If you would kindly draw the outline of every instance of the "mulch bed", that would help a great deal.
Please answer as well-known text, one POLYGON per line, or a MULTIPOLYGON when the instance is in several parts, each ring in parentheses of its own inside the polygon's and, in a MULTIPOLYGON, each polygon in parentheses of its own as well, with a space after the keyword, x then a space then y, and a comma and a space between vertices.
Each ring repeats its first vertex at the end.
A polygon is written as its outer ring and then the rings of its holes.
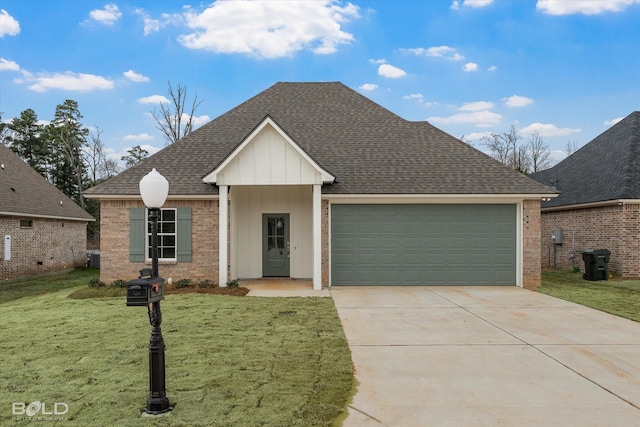
POLYGON ((177 294, 200 293, 219 295, 241 296, 245 296, 250 290, 248 288, 240 287, 220 287, 218 286, 201 288, 196 285, 190 285, 183 288, 177 288, 174 286, 165 286, 165 295, 177 294))

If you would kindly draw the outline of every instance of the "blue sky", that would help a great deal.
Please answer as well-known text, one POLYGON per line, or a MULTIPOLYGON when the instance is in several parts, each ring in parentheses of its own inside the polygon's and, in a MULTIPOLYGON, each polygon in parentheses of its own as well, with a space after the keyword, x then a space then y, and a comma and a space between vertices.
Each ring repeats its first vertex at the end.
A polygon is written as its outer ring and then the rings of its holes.
POLYGON ((52 120, 56 105, 69 98, 78 101, 85 127, 102 129, 102 139, 112 156, 119 158, 132 146, 141 145, 153 153, 166 145, 149 112, 167 95, 167 82, 187 86, 189 100, 195 94, 202 102, 196 113, 199 125, 207 122, 279 81, 340 81, 407 120, 426 120, 456 137, 466 136, 477 148, 485 150, 478 138, 493 132, 506 132, 511 125, 517 126, 524 141, 537 129, 559 160, 568 141, 583 145, 635 110, 640 110, 640 0, 547 0, 319 1, 220 1, 189 4, 181 1, 0 0, 0 111, 5 122, 31 107, 42 121, 52 120))

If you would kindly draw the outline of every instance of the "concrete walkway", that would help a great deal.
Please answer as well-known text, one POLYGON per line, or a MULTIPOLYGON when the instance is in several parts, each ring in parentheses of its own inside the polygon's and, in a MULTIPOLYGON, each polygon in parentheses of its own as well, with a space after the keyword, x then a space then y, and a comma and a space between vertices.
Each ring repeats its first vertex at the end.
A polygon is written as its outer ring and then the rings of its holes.
POLYGON ((632 321, 516 287, 332 287, 331 291, 351 349, 358 386, 343 426, 399 426, 640 426, 640 324, 632 321))

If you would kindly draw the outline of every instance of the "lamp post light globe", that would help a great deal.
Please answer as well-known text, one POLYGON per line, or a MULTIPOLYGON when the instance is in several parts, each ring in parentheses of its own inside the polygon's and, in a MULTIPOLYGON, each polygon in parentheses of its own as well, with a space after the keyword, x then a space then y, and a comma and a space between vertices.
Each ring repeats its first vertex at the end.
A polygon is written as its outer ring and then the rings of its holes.
MULTIPOLYGON (((164 289, 159 299, 148 303, 148 314, 151 327, 151 335, 149 345, 149 393, 146 406, 144 410, 147 414, 156 415, 167 413, 173 409, 166 395, 165 380, 165 346, 161 331, 162 317, 160 307, 160 301, 163 297, 164 289)), ((152 264, 151 277, 156 283, 156 292, 158 286, 164 287, 164 280, 158 275, 158 244, 157 227, 162 207, 167 199, 169 188, 169 184, 165 177, 159 174, 154 167, 151 172, 144 176, 139 183, 140 193, 144 203, 148 207, 151 236, 151 254, 152 264)))
POLYGON ((169 184, 165 177, 163 176, 153 168, 151 172, 150 172, 141 179, 139 183, 139 190, 144 203, 149 208, 161 208, 164 204, 167 198, 169 189, 169 184))

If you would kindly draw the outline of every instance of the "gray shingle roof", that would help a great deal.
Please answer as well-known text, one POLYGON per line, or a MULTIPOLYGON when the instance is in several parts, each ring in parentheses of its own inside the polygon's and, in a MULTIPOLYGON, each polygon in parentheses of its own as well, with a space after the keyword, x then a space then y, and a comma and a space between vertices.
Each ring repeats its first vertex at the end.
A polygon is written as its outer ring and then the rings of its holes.
POLYGON ((44 178, 16 155, 8 148, 0 143, 0 164, 4 165, 4 168, 0 167, 0 214, 18 214, 22 216, 29 216, 63 218, 72 220, 91 221, 95 219, 44 178))
POLYGON ((425 122, 412 122, 405 120, 342 84, 334 83, 278 83, 210 122, 176 143, 167 147, 139 164, 104 183, 85 192, 88 196, 115 195, 138 195, 138 181, 154 167, 170 181, 170 195, 196 195, 217 194, 217 187, 204 184, 201 179, 215 168, 268 115, 320 165, 337 178, 336 183, 321 187, 324 194, 550 194, 552 190, 505 166, 481 152, 425 122))
POLYGON ((543 203, 542 208, 624 199, 640 199, 640 111, 636 111, 595 138, 580 149, 552 168, 530 175, 534 179, 546 185, 552 185, 556 181, 556 188, 562 193, 558 197, 543 203))

